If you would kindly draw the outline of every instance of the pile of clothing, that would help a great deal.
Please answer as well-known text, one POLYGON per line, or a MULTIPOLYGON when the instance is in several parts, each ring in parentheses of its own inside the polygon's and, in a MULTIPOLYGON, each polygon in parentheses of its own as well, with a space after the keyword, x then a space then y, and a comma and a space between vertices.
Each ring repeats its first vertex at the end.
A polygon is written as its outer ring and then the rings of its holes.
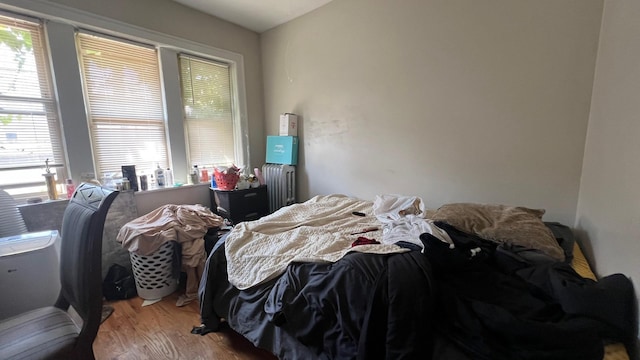
POLYGON ((128 251, 139 255, 146 256, 153 254, 166 242, 175 241, 179 246, 180 252, 178 268, 187 274, 186 290, 184 295, 180 296, 177 305, 182 306, 196 299, 198 286, 203 271, 206 258, 203 239, 209 229, 222 226, 224 222, 223 218, 213 213, 207 208, 201 205, 176 205, 170 204, 159 207, 147 214, 130 221, 121 228, 116 239, 128 251))

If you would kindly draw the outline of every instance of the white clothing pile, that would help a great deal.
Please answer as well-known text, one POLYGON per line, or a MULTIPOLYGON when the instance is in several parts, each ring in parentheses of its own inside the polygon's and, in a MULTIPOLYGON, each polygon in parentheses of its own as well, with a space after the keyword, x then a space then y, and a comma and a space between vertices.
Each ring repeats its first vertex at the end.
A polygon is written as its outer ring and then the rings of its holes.
POLYGON ((395 195, 378 195, 374 201, 373 210, 374 214, 379 221, 384 225, 383 232, 382 242, 386 244, 394 244, 400 241, 408 242, 422 248, 424 247, 419 238, 421 234, 426 233, 431 234, 440 240, 449 244, 453 244, 452 240, 445 231, 437 227, 432 220, 425 218, 425 207, 421 198, 413 196, 414 197, 395 195))

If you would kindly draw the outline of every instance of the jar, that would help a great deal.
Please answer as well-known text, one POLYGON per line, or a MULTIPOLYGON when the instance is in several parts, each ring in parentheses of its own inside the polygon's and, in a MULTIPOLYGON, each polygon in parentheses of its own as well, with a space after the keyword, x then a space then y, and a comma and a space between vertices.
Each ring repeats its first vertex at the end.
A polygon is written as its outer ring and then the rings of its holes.
POLYGON ((239 190, 244 190, 250 188, 250 184, 249 182, 246 178, 242 177, 241 176, 238 182, 237 181, 236 188, 239 190))
POLYGON ((122 190, 125 191, 126 191, 131 189, 130 182, 128 179, 129 178, 123 178, 122 181, 122 190))

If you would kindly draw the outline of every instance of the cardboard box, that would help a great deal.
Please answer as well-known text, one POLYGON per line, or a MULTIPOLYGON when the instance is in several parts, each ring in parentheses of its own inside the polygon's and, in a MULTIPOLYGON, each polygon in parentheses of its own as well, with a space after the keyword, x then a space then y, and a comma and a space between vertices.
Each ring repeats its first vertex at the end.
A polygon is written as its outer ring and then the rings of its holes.
POLYGON ((267 136, 266 163, 278 164, 295 165, 297 164, 298 156, 298 136, 267 136))
POLYGON ((279 136, 298 136, 298 119, 297 115, 289 113, 285 113, 280 115, 280 121, 279 136))

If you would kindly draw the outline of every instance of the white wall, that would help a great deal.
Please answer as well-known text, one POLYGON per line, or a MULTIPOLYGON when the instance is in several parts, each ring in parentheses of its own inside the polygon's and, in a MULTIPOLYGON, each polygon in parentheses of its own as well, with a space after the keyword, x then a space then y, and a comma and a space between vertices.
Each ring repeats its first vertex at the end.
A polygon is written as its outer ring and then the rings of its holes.
POLYGON ((640 288, 640 173, 640 23, 640 2, 628 0, 607 0, 605 4, 588 130, 575 227, 581 230, 580 238, 587 249, 587 254, 598 275, 603 276, 619 272, 631 277, 637 293, 640 288))
POLYGON ((335 0, 320 9, 262 34, 261 38, 267 135, 278 134, 278 113, 293 112, 302 115, 298 197, 303 200, 316 194, 343 193, 369 199, 380 193, 400 193, 422 196, 430 208, 456 201, 507 203, 547 209, 546 219, 573 224, 576 208, 602 9, 602 0, 477 1, 471 0, 429 0, 396 2, 379 0, 335 0))

